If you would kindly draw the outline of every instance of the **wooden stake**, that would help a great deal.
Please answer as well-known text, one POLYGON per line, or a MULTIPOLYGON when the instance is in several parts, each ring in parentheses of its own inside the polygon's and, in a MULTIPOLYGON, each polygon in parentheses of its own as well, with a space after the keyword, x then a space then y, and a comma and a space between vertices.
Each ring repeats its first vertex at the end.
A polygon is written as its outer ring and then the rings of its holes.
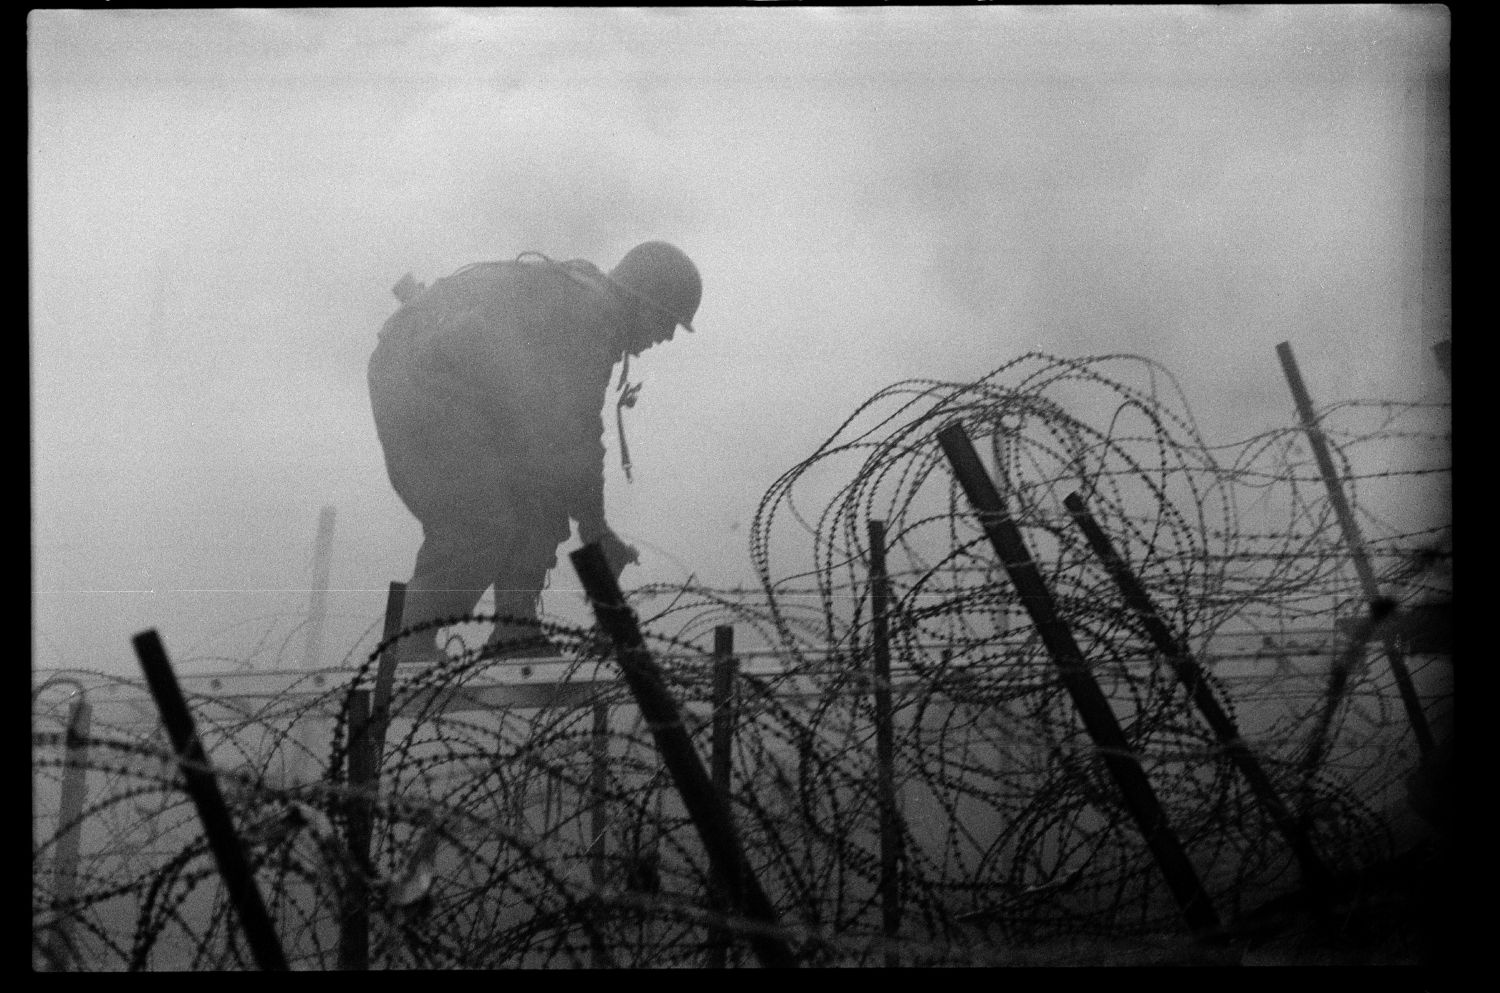
MULTIPOLYGON (((339 968, 345 971, 368 971, 369 895, 367 880, 372 876, 370 849, 373 832, 373 804, 378 792, 398 650, 394 644, 387 646, 379 657, 373 692, 359 689, 351 693, 347 735, 349 780, 351 795, 348 805, 348 839, 355 878, 349 881, 341 920, 339 968)), ((389 641, 401 630, 406 583, 390 582, 381 642, 389 641)), ((331 530, 331 512, 327 519, 331 530)))
POLYGON ((733 655, 734 629, 729 625, 720 625, 715 628, 713 683, 711 692, 712 722, 711 761, 713 782, 721 796, 728 797, 732 785, 732 751, 735 721, 735 682, 737 662, 733 655))
POLYGON ((221 793, 211 764, 203 748, 192 717, 157 632, 153 629, 135 635, 132 642, 173 747, 186 790, 196 807, 208 841, 253 956, 260 970, 287 971, 287 962, 221 793))
MULTIPOLYGON (((1301 420, 1353 562, 1367 603, 1373 610, 1381 595, 1357 522, 1344 494, 1324 436, 1317 422, 1313 406, 1288 341, 1275 346, 1301 420)), ((1392 634, 1384 633, 1383 646, 1420 751, 1425 757, 1433 748, 1433 737, 1401 652, 1392 634)), ((1344 681, 1335 675, 1335 679, 1341 686, 1344 681)))
MULTIPOLYGON (((379 659, 371 704, 372 736, 375 760, 374 775, 378 778, 390 718, 389 707, 392 694, 397 657, 400 651, 395 643, 386 646, 379 659)), ((391 582, 388 588, 388 598, 383 625, 382 642, 388 641, 401 631, 404 608, 404 600, 407 587, 405 583, 391 582)))
POLYGON ((888 619, 889 583, 886 569, 884 521, 868 520, 867 525, 869 548, 872 615, 872 678, 880 848, 880 884, 883 932, 888 944, 885 954, 886 967, 898 967, 900 963, 894 944, 898 936, 902 914, 899 872, 902 848, 894 775, 894 742, 888 619))
POLYGON ((1198 931, 1214 928, 1219 922, 1214 909, 1125 736, 1107 700, 1098 685, 1026 547, 1018 527, 1012 522, 962 426, 955 423, 939 431, 938 439, 1009 578, 1051 658, 1086 728, 1190 927, 1198 931))
POLYGON ((371 874, 370 850, 373 831, 372 814, 377 775, 371 712, 370 690, 356 690, 351 693, 347 728, 349 797, 346 806, 348 821, 347 842, 352 862, 343 893, 343 908, 340 919, 339 970, 344 971, 367 971, 369 967, 369 897, 368 880, 371 874))
POLYGON ((86 799, 86 782, 91 722, 91 708, 80 687, 77 699, 71 707, 65 741, 66 755, 61 788, 58 825, 62 833, 57 840, 54 873, 54 900, 61 908, 54 922, 49 944, 51 962, 61 965, 71 963, 75 958, 71 939, 73 910, 67 906, 75 899, 82 825, 79 821, 86 799))
POLYGON ((331 565, 331 553, 336 509, 332 506, 324 506, 321 510, 315 544, 313 578, 310 590, 307 635, 302 663, 302 668, 319 668, 322 660, 322 649, 327 611, 327 598, 331 565))
POLYGON ((1201 669, 1184 644, 1174 636, 1160 616, 1151 598, 1088 510, 1077 492, 1068 495, 1064 502, 1092 549, 1120 590, 1127 604, 1142 623, 1153 642, 1262 805, 1284 836, 1298 861, 1308 883, 1315 887, 1325 885, 1329 874, 1309 841, 1306 833, 1294 818, 1231 718, 1211 692, 1201 669))
POLYGON ((764 926, 752 932, 748 940, 766 967, 792 967, 797 964, 785 939, 774 932, 777 922, 775 911, 750 867, 735 832, 723 797, 719 796, 689 737, 678 709, 654 660, 645 646, 633 613, 627 605, 600 546, 593 542, 569 554, 600 625, 614 642, 619 669, 635 700, 707 852, 712 873, 719 886, 729 893, 738 881, 745 916, 764 926))

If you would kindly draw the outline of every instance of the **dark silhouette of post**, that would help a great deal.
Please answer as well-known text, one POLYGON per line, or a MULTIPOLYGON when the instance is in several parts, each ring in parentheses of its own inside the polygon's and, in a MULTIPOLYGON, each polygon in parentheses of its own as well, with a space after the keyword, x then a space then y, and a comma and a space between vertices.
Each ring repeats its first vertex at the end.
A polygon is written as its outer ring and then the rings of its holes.
MULTIPOLYGON (((710 772, 714 789, 725 802, 726 809, 733 827, 733 810, 729 800, 732 793, 732 753, 735 722, 735 677, 737 665, 734 655, 734 628, 730 625, 720 625, 715 627, 711 703, 711 739, 710 772)), ((710 934, 708 953, 708 968, 727 968, 730 934, 725 928, 712 928, 710 934)), ((736 888, 728 892, 714 892, 714 900, 720 910, 739 906, 741 898, 736 888)))
POLYGON ((869 549, 872 616, 872 688, 876 753, 877 794, 879 808, 880 884, 883 934, 888 944, 884 956, 887 967, 898 967, 900 963, 894 944, 898 936, 902 914, 899 871, 902 849, 894 776, 894 740, 891 672, 889 644, 889 584, 886 566, 884 521, 868 520, 867 525, 869 549))
POLYGON ((1189 926, 1198 932, 1219 926, 1218 918, 1198 877, 1169 822, 1106 697, 1095 680, 1066 622, 1062 619, 1019 530, 1010 517, 961 424, 954 423, 942 429, 937 437, 966 496, 977 512, 985 532, 1053 662, 1100 757, 1118 787, 1127 808, 1163 874, 1189 926))
POLYGON ((289 967, 224 801, 210 762, 203 748, 192 717, 157 632, 153 629, 135 635, 132 642, 172 745, 188 793, 198 811, 207 839, 257 966, 263 970, 285 971, 289 967))
POLYGON ((62 779, 58 823, 60 834, 56 842, 54 872, 54 901, 59 908, 48 943, 52 963, 62 966, 73 959, 72 930, 73 909, 70 905, 75 898, 81 837, 81 818, 86 799, 86 782, 91 722, 91 707, 80 685, 77 699, 70 708, 65 738, 65 762, 62 779))
POLYGON ((364 971, 369 969, 369 893, 367 881, 371 874, 370 849, 373 831, 372 813, 377 779, 369 690, 355 690, 350 695, 347 730, 349 795, 345 807, 347 815, 347 842, 351 856, 348 877, 341 895, 343 904, 340 919, 339 969, 345 971, 364 971))
POLYGON ((712 877, 724 893, 739 892, 742 914, 760 926, 750 930, 748 941, 766 967, 792 967, 797 964, 784 937, 776 933, 777 916, 741 849, 724 798, 719 796, 690 740, 677 707, 658 668, 644 644, 633 612, 628 606, 600 546, 592 542, 569 555, 602 628, 615 644, 619 669, 655 741, 658 750, 708 854, 712 877))
MULTIPOLYGON (((377 778, 390 718, 389 707, 393 689, 396 663, 398 652, 395 643, 387 644, 379 659, 371 704, 372 731, 371 739, 375 760, 375 774, 377 778)), ((406 583, 389 582, 386 611, 383 624, 382 642, 388 642, 401 631, 406 583)))
MULTIPOLYGON (((394 643, 386 645, 378 659, 373 691, 357 690, 350 694, 347 732, 347 743, 350 795, 345 806, 352 873, 343 896, 339 944, 339 969, 347 971, 368 971, 369 895, 367 880, 371 877, 370 848, 373 835, 373 806, 379 791, 380 770, 389 720, 389 706, 394 684, 397 651, 394 643)), ((382 631, 382 642, 388 642, 401 630, 406 583, 390 582, 382 631)), ((332 508, 325 508, 326 521, 331 539, 332 508)))
POLYGON ((1184 644, 1166 626, 1149 595, 1085 505, 1076 491, 1063 500, 1090 546, 1120 590, 1123 597, 1219 741, 1287 841, 1309 884, 1323 886, 1329 874, 1310 842, 1306 832, 1299 826, 1255 755, 1242 738, 1236 724, 1212 693, 1201 669, 1184 644))
MULTIPOLYGON (((1344 493, 1325 439, 1317 420, 1311 400, 1288 342, 1282 342, 1275 347, 1311 448, 1340 526, 1367 603, 1372 609, 1381 599, 1379 587, 1356 520, 1344 493)), ((1433 736, 1403 657, 1393 635, 1387 632, 1383 634, 1383 646, 1420 751, 1424 756, 1432 751, 1433 736)), ((1348 675, 1335 672, 1330 685, 1344 686, 1348 675)))

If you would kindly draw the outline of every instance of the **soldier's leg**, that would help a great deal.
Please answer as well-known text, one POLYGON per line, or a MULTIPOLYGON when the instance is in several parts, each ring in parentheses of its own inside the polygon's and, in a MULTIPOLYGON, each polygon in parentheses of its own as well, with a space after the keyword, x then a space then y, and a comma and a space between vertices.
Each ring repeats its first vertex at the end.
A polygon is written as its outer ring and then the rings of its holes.
MULTIPOLYGON (((537 618, 538 599, 545 583, 548 571, 557 563, 557 547, 569 536, 568 520, 563 516, 559 522, 553 510, 530 515, 528 525, 509 546, 511 552, 498 562, 494 577, 496 614, 531 619, 537 618)), ((535 641, 541 633, 535 627, 499 622, 489 640, 492 645, 518 641, 535 641)))
MULTIPOLYGON (((472 613, 492 579, 495 559, 490 536, 470 528, 427 528, 406 593, 402 627, 410 627, 421 623, 472 613)), ((399 650, 399 659, 413 661, 428 658, 439 652, 437 627, 407 638, 399 650)))

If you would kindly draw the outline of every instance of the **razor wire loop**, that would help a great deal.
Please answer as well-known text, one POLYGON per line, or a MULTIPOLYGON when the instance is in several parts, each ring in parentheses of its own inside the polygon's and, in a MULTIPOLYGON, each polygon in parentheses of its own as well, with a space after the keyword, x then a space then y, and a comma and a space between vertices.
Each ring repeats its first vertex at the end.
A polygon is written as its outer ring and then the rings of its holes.
MULTIPOLYGON (((1311 843, 1339 874, 1383 861, 1395 842, 1371 799, 1401 788, 1400 719, 1388 680, 1370 666, 1350 675, 1359 692, 1329 717, 1321 763, 1308 773, 1304 746, 1322 714, 1317 693, 1235 675, 1254 658, 1214 644, 1236 625, 1259 636, 1325 629, 1318 659, 1333 659, 1340 603, 1361 603, 1296 427, 1275 428, 1224 446, 1204 444, 1183 399, 1159 365, 1125 355, 1068 360, 1030 352, 971 384, 909 379, 874 394, 808 457, 772 482, 749 524, 753 588, 657 582, 627 592, 697 747, 707 748, 712 664, 703 643, 724 623, 737 628, 731 807, 746 849, 800 955, 807 964, 881 964, 887 948, 875 895, 880 874, 868 672, 871 649, 865 521, 885 520, 897 784, 922 816, 902 818, 903 963, 986 963, 1014 942, 1099 936, 1122 940, 1176 929, 1175 917, 1100 763, 1007 586, 931 441, 937 426, 956 416, 987 453, 1013 513, 1173 822, 1226 918, 1295 883, 1296 866, 1267 816, 1063 515, 1062 496, 1079 489, 1255 751, 1269 779, 1309 819, 1311 843), (1371 762, 1357 750, 1370 739, 1391 743, 1371 762)), ((372 800, 371 880, 399 878, 428 837, 436 846, 423 915, 377 900, 370 906, 372 967, 588 964, 597 947, 616 965, 701 965, 708 934, 728 930, 741 945, 753 924, 711 910, 706 862, 658 764, 652 740, 589 629, 548 620, 479 614, 433 622, 524 623, 562 647, 563 682, 578 685, 577 706, 442 713, 430 702, 521 663, 490 658, 488 646, 461 647, 431 667, 398 669, 379 790, 372 800), (610 714, 605 735, 595 738, 591 703, 610 714), (638 859, 654 864, 657 884, 646 889, 638 859)), ((112 843, 84 858, 73 902, 77 952, 95 967, 242 967, 246 957, 226 929, 206 850, 149 738, 95 709, 85 815, 112 843)), ((339 824, 347 797, 347 694, 372 684, 375 661, 421 624, 379 641, 344 684, 266 707, 193 700, 205 745, 237 766, 220 770, 242 824, 295 801, 339 824), (304 721, 322 743, 312 778, 287 783, 280 773, 304 721)), ((1449 591, 1443 556, 1420 562, 1412 546, 1451 547, 1451 527, 1376 518, 1378 490, 1447 475, 1446 452, 1405 467, 1368 457, 1385 444, 1441 439, 1446 405, 1347 403, 1320 416, 1390 595, 1402 603, 1449 591)), ((299 829, 252 852, 288 950, 305 966, 335 961, 328 928, 340 884, 299 829)), ((61 776, 63 733, 35 731, 33 775, 44 785, 61 776)), ((33 917, 38 929, 57 912, 44 870, 34 872, 33 917)), ((33 865, 48 866, 63 826, 41 820, 33 865)), ((89 690, 110 677, 73 669, 67 675, 89 690)), ((54 706, 42 686, 32 692, 35 712, 54 706)), ((1302 681, 1321 689, 1322 669, 1302 681)))

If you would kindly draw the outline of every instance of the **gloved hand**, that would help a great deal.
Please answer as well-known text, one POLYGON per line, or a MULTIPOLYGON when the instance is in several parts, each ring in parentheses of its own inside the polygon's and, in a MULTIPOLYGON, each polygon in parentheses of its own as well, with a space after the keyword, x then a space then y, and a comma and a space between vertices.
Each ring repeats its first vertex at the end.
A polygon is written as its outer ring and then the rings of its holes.
POLYGON ((600 536, 596 539, 617 582, 625 566, 639 561, 639 554, 636 548, 624 542, 611 530, 606 528, 600 536))

